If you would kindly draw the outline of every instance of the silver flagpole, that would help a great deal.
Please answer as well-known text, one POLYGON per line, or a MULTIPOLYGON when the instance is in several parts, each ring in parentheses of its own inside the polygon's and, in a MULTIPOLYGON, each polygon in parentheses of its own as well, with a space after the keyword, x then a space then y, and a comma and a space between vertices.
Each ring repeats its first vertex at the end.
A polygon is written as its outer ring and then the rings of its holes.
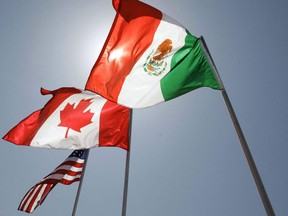
POLYGON ((131 109, 130 111, 130 115, 129 132, 129 149, 127 150, 126 157, 125 171, 124 188, 123 194, 122 211, 122 216, 126 216, 127 205, 128 191, 129 172, 130 161, 131 143, 132 124, 133 109, 131 109))
POLYGON ((203 37, 201 37, 201 41, 202 47, 206 55, 206 56, 210 62, 210 64, 213 68, 222 89, 221 92, 228 110, 238 137, 244 153, 252 174, 257 187, 259 193, 266 211, 267 216, 275 216, 275 214, 272 206, 263 184, 255 163, 243 133, 235 113, 231 103, 224 86, 214 62, 203 37))
POLYGON ((77 209, 79 199, 81 190, 84 177, 85 174, 86 166, 87 163, 90 150, 89 148, 87 151, 87 155, 85 160, 84 163, 82 172, 80 181, 78 187, 77 194, 75 200, 73 209, 72 216, 75 216, 76 215, 76 211, 77 209))

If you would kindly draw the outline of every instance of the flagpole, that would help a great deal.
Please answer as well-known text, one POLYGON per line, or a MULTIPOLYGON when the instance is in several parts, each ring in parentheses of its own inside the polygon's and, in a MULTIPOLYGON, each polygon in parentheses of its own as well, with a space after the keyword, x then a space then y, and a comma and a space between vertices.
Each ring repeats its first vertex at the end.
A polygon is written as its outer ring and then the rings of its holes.
POLYGON ((247 143, 244 135, 237 118, 229 98, 217 69, 203 37, 201 35, 201 42, 203 49, 213 68, 222 89, 221 92, 225 102, 227 108, 231 118, 238 137, 247 161, 255 182, 263 204, 266 211, 267 216, 275 216, 275 214, 272 206, 269 199, 259 173, 247 143))
POLYGON ((84 177, 86 168, 86 165, 87 163, 90 150, 89 148, 87 151, 87 155, 85 160, 83 166, 81 177, 78 187, 77 194, 75 199, 72 215, 73 216, 77 215, 76 214, 76 212, 77 208, 80 195, 81 190, 84 177))
POLYGON ((129 173, 130 161, 131 143, 132 125, 132 123, 133 109, 130 109, 130 115, 129 132, 129 149, 127 150, 126 157, 125 172, 124 187, 123 194, 122 211, 122 216, 126 216, 127 205, 128 191, 129 173))

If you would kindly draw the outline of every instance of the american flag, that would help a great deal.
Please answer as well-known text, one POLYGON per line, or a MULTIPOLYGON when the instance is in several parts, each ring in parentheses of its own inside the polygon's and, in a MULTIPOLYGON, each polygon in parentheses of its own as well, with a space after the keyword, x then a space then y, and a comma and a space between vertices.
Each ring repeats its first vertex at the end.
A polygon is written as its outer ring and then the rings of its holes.
POLYGON ((57 183, 61 183, 67 185, 69 185, 75 182, 80 180, 84 163, 87 156, 87 150, 75 150, 69 157, 52 172, 41 180, 41 181, 32 187, 26 194, 23 198, 17 210, 28 212, 26 213, 32 213, 37 207, 43 203, 48 194, 54 187, 57 183))

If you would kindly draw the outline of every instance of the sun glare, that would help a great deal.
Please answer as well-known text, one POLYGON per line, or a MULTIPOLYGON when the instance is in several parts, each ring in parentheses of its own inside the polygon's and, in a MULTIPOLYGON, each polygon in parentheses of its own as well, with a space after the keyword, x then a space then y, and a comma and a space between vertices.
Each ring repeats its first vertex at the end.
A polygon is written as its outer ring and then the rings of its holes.
POLYGON ((114 50, 110 53, 109 57, 109 61, 113 61, 118 58, 124 54, 124 52, 122 48, 114 50))

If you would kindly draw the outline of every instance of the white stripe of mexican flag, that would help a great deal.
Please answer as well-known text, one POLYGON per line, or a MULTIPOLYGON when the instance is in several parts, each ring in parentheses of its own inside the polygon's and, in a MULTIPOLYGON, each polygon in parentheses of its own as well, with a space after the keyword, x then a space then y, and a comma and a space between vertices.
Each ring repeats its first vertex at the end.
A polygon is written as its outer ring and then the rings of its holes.
POLYGON ((122 86, 118 99, 118 104, 129 104, 129 106, 137 108, 140 107, 151 106, 158 103, 165 101, 162 92, 160 82, 163 77, 170 71, 172 58, 175 53, 185 45, 185 39, 187 35, 186 29, 180 26, 181 25, 171 18, 163 14, 162 19, 154 35, 153 41, 140 58, 135 64, 130 73, 126 78, 122 86), (153 55, 157 54, 157 48, 167 39, 171 40, 171 44, 172 48, 170 52, 162 58, 158 65, 158 68, 154 67, 156 69, 145 72, 144 67, 145 63, 149 64, 149 61, 153 55))

